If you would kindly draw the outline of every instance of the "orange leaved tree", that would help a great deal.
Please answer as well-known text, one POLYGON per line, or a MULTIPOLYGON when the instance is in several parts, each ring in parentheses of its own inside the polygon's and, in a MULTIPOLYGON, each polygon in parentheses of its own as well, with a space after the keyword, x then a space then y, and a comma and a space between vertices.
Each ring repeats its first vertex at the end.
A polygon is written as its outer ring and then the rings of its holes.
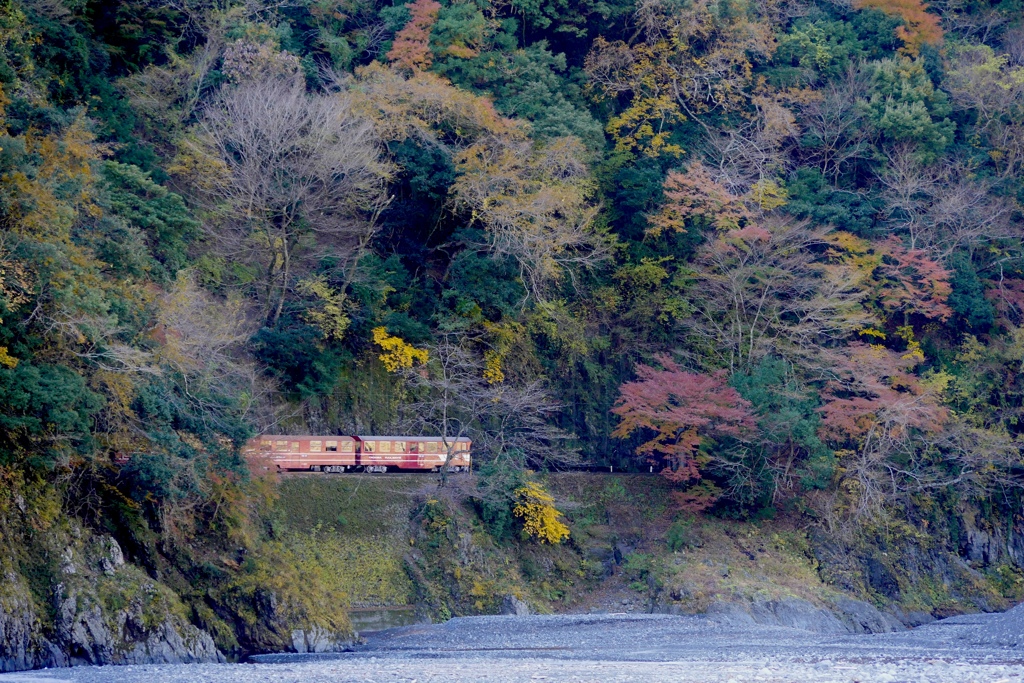
POLYGON ((879 10, 891 16, 897 16, 903 19, 904 25, 897 28, 896 34, 904 43, 903 52, 913 56, 917 56, 923 44, 938 45, 944 40, 939 16, 927 12, 928 5, 920 0, 854 0, 855 6, 860 9, 867 8, 879 10))
POLYGON ((432 57, 429 47, 429 38, 431 30, 437 19, 441 6, 436 0, 417 0, 409 6, 411 16, 409 22, 396 34, 392 47, 387 56, 388 61, 408 70, 425 70, 431 65, 432 57))

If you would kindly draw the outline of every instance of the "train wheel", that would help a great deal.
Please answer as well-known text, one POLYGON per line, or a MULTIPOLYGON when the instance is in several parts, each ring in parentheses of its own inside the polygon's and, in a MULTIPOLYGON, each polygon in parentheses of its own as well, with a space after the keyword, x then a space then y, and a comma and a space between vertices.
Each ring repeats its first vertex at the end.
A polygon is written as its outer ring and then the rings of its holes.
POLYGON ((317 465, 316 466, 311 466, 309 471, 318 472, 321 470, 321 467, 317 465))

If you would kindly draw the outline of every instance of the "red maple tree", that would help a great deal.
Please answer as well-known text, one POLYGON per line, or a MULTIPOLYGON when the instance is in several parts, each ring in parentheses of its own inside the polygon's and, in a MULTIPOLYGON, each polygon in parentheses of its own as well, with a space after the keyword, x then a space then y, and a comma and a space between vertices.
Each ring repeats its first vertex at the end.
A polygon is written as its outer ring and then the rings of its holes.
POLYGON ((665 202, 659 213, 649 217, 650 233, 656 236, 665 231, 686 232, 686 221, 693 218, 703 218, 721 230, 734 229, 752 220, 753 216, 744 204, 742 198, 735 195, 713 179, 709 170, 701 162, 694 162, 685 173, 674 171, 669 172, 664 183, 665 202))
POLYGON ((862 441, 867 438, 903 438, 910 429, 930 433, 938 432, 949 416, 949 411, 941 405, 941 397, 937 395, 912 372, 922 359, 909 353, 905 354, 877 345, 854 343, 832 355, 835 378, 827 384, 822 394, 824 405, 819 409, 822 415, 822 437, 838 443, 862 441))
POLYGON ((898 238, 892 236, 882 244, 883 260, 878 272, 882 280, 881 290, 882 294, 881 302, 884 308, 890 311, 900 311, 919 314, 929 318, 945 321, 953 314, 947 302, 952 290, 949 280, 950 273, 921 249, 906 249, 898 238))
POLYGON ((704 437, 743 437, 757 429, 749 404, 735 389, 727 385, 725 372, 718 372, 710 375, 687 372, 667 356, 657 356, 662 369, 640 364, 637 368, 638 380, 621 385, 619 398, 612 412, 622 419, 612 435, 623 439, 638 431, 654 432, 653 436, 638 447, 637 453, 663 466, 662 474, 676 483, 692 482, 701 478, 698 450, 704 437))

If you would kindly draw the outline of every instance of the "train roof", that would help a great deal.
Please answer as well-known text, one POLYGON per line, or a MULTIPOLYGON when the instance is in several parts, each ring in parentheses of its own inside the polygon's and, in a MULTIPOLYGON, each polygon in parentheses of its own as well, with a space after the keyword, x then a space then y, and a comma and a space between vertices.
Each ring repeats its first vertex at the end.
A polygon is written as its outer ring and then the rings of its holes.
MULTIPOLYGON (((359 440, 393 440, 416 441, 435 441, 440 442, 444 440, 442 437, 424 436, 413 436, 405 435, 401 436, 387 435, 358 435, 359 440)), ((467 442, 471 441, 469 437, 450 437, 448 440, 458 442, 467 442)))
MULTIPOLYGON (((264 434, 253 438, 268 440, 308 439, 315 440, 368 440, 435 441, 439 442, 444 441, 443 437, 412 435, 360 435, 356 436, 344 435, 294 435, 264 434)), ((462 442, 471 442, 470 437, 449 437, 449 441, 462 442)))
POLYGON ((266 439, 278 439, 282 440, 293 439, 312 439, 351 440, 355 441, 354 437, 346 435, 290 435, 268 434, 263 434, 253 438, 266 439))

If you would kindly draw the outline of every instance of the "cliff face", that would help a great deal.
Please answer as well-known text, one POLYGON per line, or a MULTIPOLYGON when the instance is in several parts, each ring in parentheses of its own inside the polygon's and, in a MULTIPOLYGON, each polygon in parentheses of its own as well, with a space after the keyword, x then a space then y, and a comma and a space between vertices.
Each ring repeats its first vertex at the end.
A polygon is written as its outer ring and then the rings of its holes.
POLYGON ((68 660, 61 648, 43 636, 39 617, 30 596, 29 590, 23 578, 14 572, 9 572, 4 575, 1 589, 4 593, 0 597, 0 671, 7 672, 42 667, 67 666, 68 660))
POLYGON ((42 605, 35 598, 26 578, 12 570, 5 574, 0 596, 0 672, 84 664, 124 664, 214 662, 224 660, 210 635, 189 623, 184 607, 170 589, 151 579, 138 568, 125 562, 119 545, 109 536, 68 544, 60 556, 58 581, 50 587, 50 602, 42 605))

